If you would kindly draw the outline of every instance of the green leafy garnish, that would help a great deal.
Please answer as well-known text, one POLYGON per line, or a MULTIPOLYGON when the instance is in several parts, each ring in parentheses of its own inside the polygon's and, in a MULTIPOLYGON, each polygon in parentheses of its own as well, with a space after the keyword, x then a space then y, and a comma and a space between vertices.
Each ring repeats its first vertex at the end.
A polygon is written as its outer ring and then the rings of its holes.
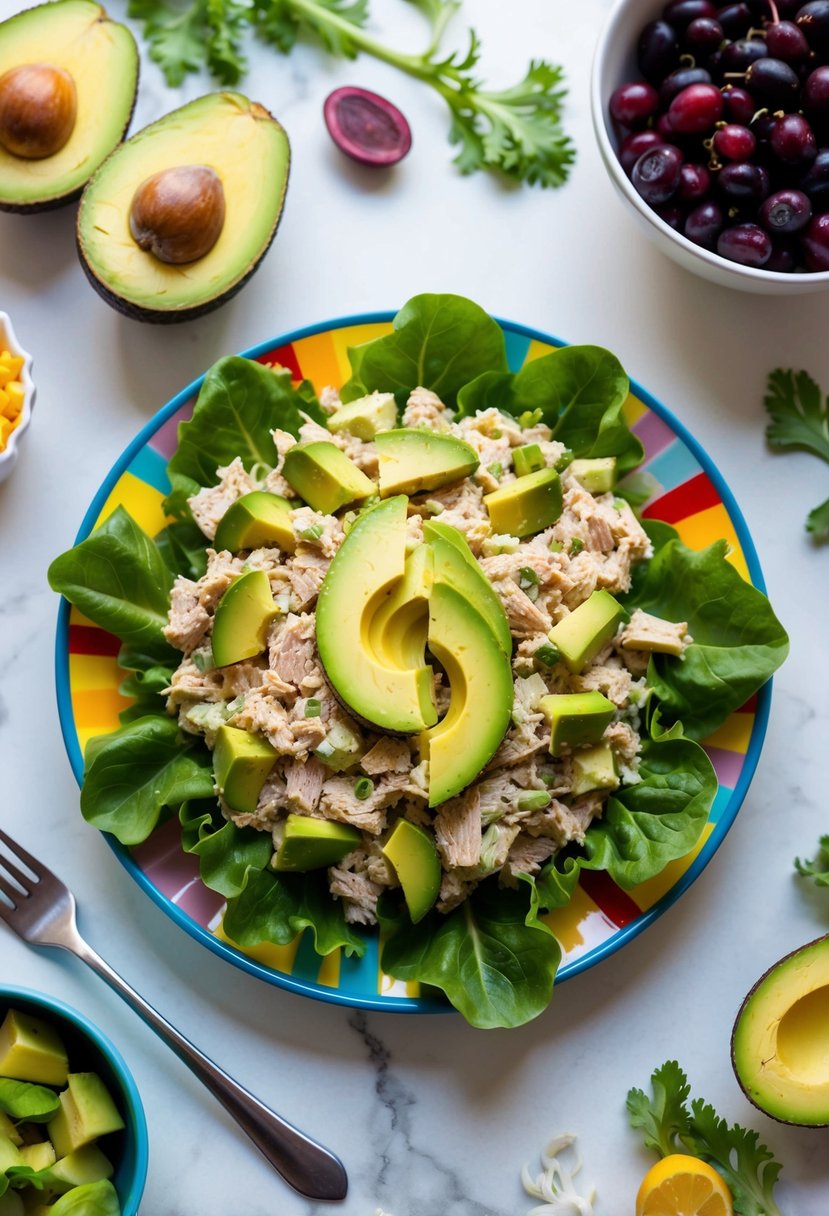
POLYGON ((243 949, 267 942, 286 945, 307 928, 311 930, 316 953, 325 955, 342 946, 348 955, 362 956, 365 951, 365 941, 346 923, 341 902, 330 898, 325 872, 315 871, 298 874, 279 873, 263 870, 257 873, 251 873, 245 887, 238 896, 229 900, 223 922, 226 934, 243 949))
MULTIPOLYGON (((770 374, 764 404, 772 419, 765 433, 770 446, 776 450, 805 450, 829 463, 829 398, 824 399, 817 383, 804 371, 778 369, 770 374)), ((829 541, 829 498, 808 514, 806 527, 817 542, 829 541)))
POLYGON ((248 27, 284 54, 289 54, 300 37, 314 37, 330 55, 353 59, 362 52, 386 63, 430 86, 443 98, 450 110, 449 142, 459 148, 454 162, 464 174, 480 169, 493 170, 514 179, 548 188, 563 185, 575 156, 573 146, 560 125, 565 93, 562 68, 542 60, 532 60, 523 77, 513 86, 500 90, 485 89, 476 72, 482 49, 475 31, 470 29, 467 51, 446 53, 440 49, 445 28, 460 7, 458 0, 412 0, 431 25, 429 44, 422 53, 413 54, 389 48, 364 32, 369 13, 367 0, 194 0, 183 8, 160 0, 130 0, 129 15, 142 21, 152 60, 159 64, 169 84, 178 86, 187 74, 205 66, 224 85, 236 84, 248 68, 241 41, 248 27))
POLYGON ((755 1132, 720 1118, 709 1104, 697 1098, 687 1105, 690 1091, 686 1075, 676 1061, 668 1061, 653 1072, 651 1079, 651 1097, 638 1089, 631 1089, 627 1096, 627 1107, 631 1126, 642 1131, 645 1145, 663 1157, 679 1152, 689 1153, 709 1163, 720 1173, 732 1194, 735 1212, 740 1216, 782 1216, 772 1194, 782 1168, 755 1132))
POLYGON ((829 886, 829 835, 820 836, 818 851, 814 859, 802 861, 798 858, 795 859, 795 868, 801 875, 812 879, 816 885, 822 887, 829 886))
POLYGON ((57 1093, 53 1090, 37 1084, 0 1077, 0 1110, 14 1120, 24 1120, 35 1123, 48 1122, 57 1112, 60 1105, 57 1093))

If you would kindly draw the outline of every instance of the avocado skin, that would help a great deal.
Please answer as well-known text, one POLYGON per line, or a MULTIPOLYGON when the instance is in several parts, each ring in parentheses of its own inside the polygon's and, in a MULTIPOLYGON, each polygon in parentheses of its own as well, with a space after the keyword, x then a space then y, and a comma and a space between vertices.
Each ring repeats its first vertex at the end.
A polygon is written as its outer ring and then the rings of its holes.
MULTIPOLYGON (((243 273, 242 277, 217 296, 190 307, 172 310, 146 308, 126 300, 113 291, 92 269, 85 256, 80 229, 80 210, 76 218, 75 231, 76 249, 80 263, 90 284, 104 301, 121 314, 131 319, 147 323, 164 325, 195 320, 210 313, 229 301, 239 293, 259 267, 269 251, 278 230, 283 214, 292 161, 291 147, 288 141, 286 168, 277 212, 271 232, 256 261, 243 273)), ((87 184, 88 187, 106 167, 110 159, 122 146, 123 140, 102 163, 87 184)), ((163 117, 167 119, 179 112, 175 110, 163 117)))
MULTIPOLYGON (((0 212, 12 214, 31 215, 56 210, 80 200, 87 183, 83 183, 80 187, 66 194, 28 204, 21 204, 0 201, 0 212)), ((141 61, 137 46, 133 37, 136 53, 136 80, 131 106, 118 142, 113 150, 114 152, 124 142, 133 119, 141 80, 141 61)), ((15 16, 27 11, 32 8, 43 7, 41 3, 21 10, 15 16)), ((98 168, 102 167, 105 161, 98 168)))
POLYGON ((829 934, 826 934, 791 951, 775 962, 759 977, 746 996, 741 1005, 732 1028, 730 1043, 730 1055, 732 1067, 739 1086, 750 1103, 768 1117, 781 1124, 792 1126, 815 1128, 829 1127, 829 1114, 824 1121, 805 1123, 795 1117, 786 1118, 779 1114, 774 1114, 765 1107, 760 1105, 742 1078, 736 1054, 736 1037, 741 1022, 750 1009, 753 999, 760 988, 777 970, 804 952, 822 948, 829 952, 829 934))

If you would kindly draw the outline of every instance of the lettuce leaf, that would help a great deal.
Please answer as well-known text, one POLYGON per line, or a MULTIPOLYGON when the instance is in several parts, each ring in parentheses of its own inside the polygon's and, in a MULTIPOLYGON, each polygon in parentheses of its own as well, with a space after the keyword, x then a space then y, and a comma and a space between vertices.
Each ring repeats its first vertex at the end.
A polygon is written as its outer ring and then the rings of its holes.
POLYGON ((123 696, 134 698, 134 704, 120 712, 119 717, 122 725, 142 717, 161 714, 164 707, 162 694, 172 681, 173 667, 155 665, 141 670, 132 670, 120 684, 119 691, 123 696))
POLYGON ((81 794, 81 811, 87 822, 114 835, 123 845, 135 845, 149 836, 165 809, 176 809, 188 799, 209 798, 213 793, 213 772, 210 754, 200 739, 182 734, 173 718, 158 714, 137 719, 108 735, 96 739, 94 748, 87 750, 87 762, 81 794))
POLYGON ((388 935, 382 951, 382 967, 386 972, 402 980, 414 980, 441 989, 471 1025, 482 1028, 519 1026, 540 1014, 549 1003, 561 954, 560 946, 548 928, 535 918, 526 884, 519 890, 500 889, 493 879, 482 884, 460 907, 446 916, 434 912, 414 926, 402 910, 395 911, 389 899, 381 901, 381 925, 388 935))
POLYGON ((242 948, 251 947, 265 942, 286 945, 307 928, 311 931, 316 952, 325 955, 342 946, 348 955, 362 956, 365 951, 365 941, 346 923, 341 903, 330 896, 325 871, 313 871, 301 874, 285 874, 264 870, 249 874, 247 883, 238 895, 228 900, 223 925, 228 936, 242 948))
POLYGON ((459 412, 463 417, 493 406, 517 417, 525 411, 539 410, 541 419, 552 429, 554 439, 564 444, 579 458, 616 456, 619 471, 623 473, 635 468, 642 460, 644 453, 640 440, 630 431, 622 412, 629 393, 629 379, 617 357, 601 347, 585 345, 563 347, 528 363, 516 374, 485 373, 466 385, 458 395, 459 412))
POLYGON ((700 551, 691 550, 677 538, 667 539, 663 530, 661 546, 651 560, 637 571, 631 593, 619 597, 629 611, 637 607, 671 621, 686 621, 694 641, 681 657, 653 655, 646 678, 660 707, 661 721, 667 725, 681 721, 684 733, 693 739, 702 739, 713 732, 761 686, 783 662, 788 652, 788 637, 763 593, 744 580, 726 559, 727 543, 721 540, 700 551))
POLYGON ((273 853, 273 846, 270 834, 250 828, 239 828, 233 822, 222 817, 216 799, 184 802, 179 811, 179 818, 183 828, 181 842, 183 850, 198 857, 201 881, 227 898, 238 896, 244 889, 252 873, 263 870, 268 864, 273 853))
POLYGON ((500 326, 479 306, 466 298, 449 294, 421 294, 410 299, 394 318, 392 333, 348 349, 353 374, 341 391, 342 400, 349 401, 373 391, 393 391, 401 409, 413 388, 423 386, 437 393, 444 403, 454 409, 459 390, 472 379, 487 371, 505 373, 508 369, 504 336, 500 326))
POLYGON ((38 1084, 0 1077, 0 1110, 14 1120, 38 1123, 48 1122, 57 1112, 60 1106, 58 1095, 54 1090, 38 1084))

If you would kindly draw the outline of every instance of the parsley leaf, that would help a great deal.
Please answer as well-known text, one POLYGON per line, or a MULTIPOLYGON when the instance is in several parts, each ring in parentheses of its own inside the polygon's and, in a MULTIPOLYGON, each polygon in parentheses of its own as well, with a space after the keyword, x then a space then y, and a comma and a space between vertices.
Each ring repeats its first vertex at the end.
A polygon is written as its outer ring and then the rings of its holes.
POLYGON ((690 1093, 686 1075, 676 1061, 668 1061, 653 1073, 651 1079, 652 1098, 639 1089, 631 1089, 626 1098, 631 1126, 643 1130, 645 1145, 664 1157, 679 1152, 688 1152, 707 1162, 718 1170, 732 1193, 735 1213, 739 1216, 782 1216, 772 1194, 782 1168, 755 1132, 720 1118, 709 1104, 697 1098, 686 1105, 690 1093))
MULTIPOLYGON (((772 419, 765 433, 770 446, 779 451, 790 449, 808 451, 829 463, 829 398, 824 399, 820 388, 807 372, 778 369, 770 374, 764 403, 772 419)), ((824 503, 813 509, 807 517, 806 529, 818 543, 829 541, 829 498, 824 503)))
POLYGON ((814 859, 802 861, 798 858, 795 859, 795 868, 802 876, 811 878, 817 886, 829 886, 829 835, 820 836, 818 851, 814 859))

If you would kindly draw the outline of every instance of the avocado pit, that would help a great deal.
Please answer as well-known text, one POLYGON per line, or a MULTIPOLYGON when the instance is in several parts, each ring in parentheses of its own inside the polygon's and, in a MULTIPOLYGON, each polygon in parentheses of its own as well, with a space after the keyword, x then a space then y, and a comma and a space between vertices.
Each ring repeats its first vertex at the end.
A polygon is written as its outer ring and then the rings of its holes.
POLYGON ((8 70, 0 78, 0 142, 7 152, 22 159, 37 160, 52 156, 65 146, 74 130, 77 114, 77 95, 74 79, 65 69, 44 63, 33 63, 19 66, 8 70))
POLYGON ((179 265, 197 261, 209 253, 219 239, 225 220, 225 195, 221 180, 215 170, 203 165, 186 165, 163 170, 144 180, 134 193, 130 209, 129 223, 131 235, 140 248, 165 263, 179 265))

